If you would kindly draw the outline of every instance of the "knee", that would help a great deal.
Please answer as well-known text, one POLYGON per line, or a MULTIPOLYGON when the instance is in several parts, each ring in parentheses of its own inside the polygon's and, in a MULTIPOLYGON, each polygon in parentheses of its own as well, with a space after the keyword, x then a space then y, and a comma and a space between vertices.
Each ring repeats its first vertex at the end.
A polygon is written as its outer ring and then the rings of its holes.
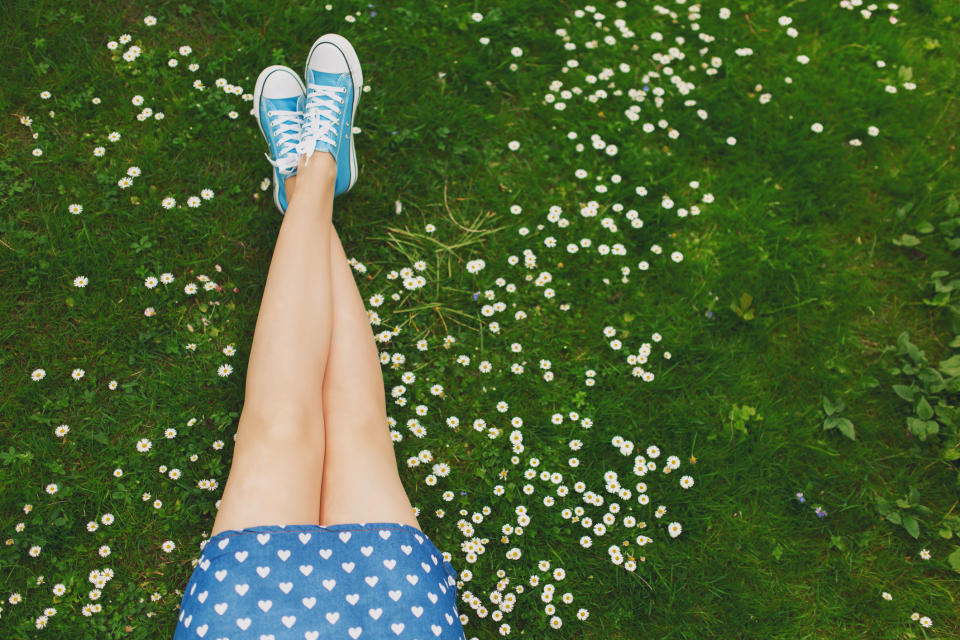
POLYGON ((267 406, 244 404, 239 421, 238 432, 254 434, 273 442, 286 443, 323 443, 324 429, 322 407, 314 407, 305 403, 287 402, 273 406, 267 406))
POLYGON ((346 393, 340 396, 330 395, 325 396, 328 400, 324 409, 327 420, 334 425, 349 424, 351 432, 378 434, 388 432, 389 428, 385 398, 383 394, 361 392, 357 389, 353 389, 350 393, 346 393))

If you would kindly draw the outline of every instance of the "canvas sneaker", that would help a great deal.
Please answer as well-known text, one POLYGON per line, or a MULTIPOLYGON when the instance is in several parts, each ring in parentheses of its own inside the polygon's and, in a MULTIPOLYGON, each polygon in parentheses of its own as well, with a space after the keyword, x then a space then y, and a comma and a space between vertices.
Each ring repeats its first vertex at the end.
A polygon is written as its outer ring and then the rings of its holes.
POLYGON ((270 150, 265 155, 273 167, 274 201, 280 213, 284 214, 288 204, 285 188, 286 178, 296 175, 306 96, 306 89, 300 77, 290 68, 282 65, 274 65, 263 70, 257 80, 253 100, 253 112, 270 150))
POLYGON ((338 34, 325 34, 316 40, 309 52, 305 67, 306 93, 303 131, 300 151, 309 157, 315 151, 325 151, 331 153, 336 161, 337 169, 334 196, 340 195, 351 189, 357 180, 358 171, 353 132, 353 124, 363 83, 362 73, 358 57, 350 42, 338 34))

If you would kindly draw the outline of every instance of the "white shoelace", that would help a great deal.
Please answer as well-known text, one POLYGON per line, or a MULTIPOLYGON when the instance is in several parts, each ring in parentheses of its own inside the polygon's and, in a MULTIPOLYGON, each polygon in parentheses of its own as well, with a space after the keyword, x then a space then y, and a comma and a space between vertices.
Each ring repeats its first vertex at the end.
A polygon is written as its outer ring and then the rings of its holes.
POLYGON ((338 142, 330 137, 333 128, 338 124, 341 112, 339 104, 345 103, 345 96, 337 95, 346 92, 346 87, 329 86, 310 84, 304 111, 305 115, 305 122, 298 153, 305 154, 309 158, 315 149, 317 141, 322 141, 334 146, 338 142))
POLYGON ((302 125, 300 112, 284 110, 269 110, 266 115, 271 119, 270 124, 276 136, 278 158, 275 160, 265 153, 269 162, 278 169, 280 175, 286 177, 292 176, 295 172, 298 165, 298 144, 302 125))

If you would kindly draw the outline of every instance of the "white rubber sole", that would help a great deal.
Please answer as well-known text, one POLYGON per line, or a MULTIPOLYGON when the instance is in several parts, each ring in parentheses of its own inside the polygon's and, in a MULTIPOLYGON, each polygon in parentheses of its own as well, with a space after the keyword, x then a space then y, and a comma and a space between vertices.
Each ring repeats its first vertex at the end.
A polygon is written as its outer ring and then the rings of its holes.
MULTIPOLYGON (((345 38, 337 34, 330 33, 322 36, 315 41, 307 55, 308 62, 317 46, 323 43, 329 43, 337 46, 344 55, 350 71, 354 87, 353 96, 353 103, 351 119, 351 126, 355 121, 355 116, 363 86, 363 77, 359 59, 351 43, 345 38)), ((351 178, 346 190, 349 191, 357 181, 358 171, 353 132, 350 130, 350 150, 349 157, 351 172, 351 178)), ((305 64, 304 77, 307 77, 309 67, 305 64)))
MULTIPOLYGON (((258 125, 265 140, 269 144, 267 135, 261 123, 260 112, 260 101, 264 84, 271 73, 281 70, 289 71, 298 81, 304 94, 306 94, 306 88, 301 78, 289 67, 282 65, 273 65, 264 69, 258 77, 253 96, 253 111, 258 125)), ((275 205, 282 216, 284 214, 279 198, 279 183, 276 170, 271 164, 273 187, 274 185, 273 194, 275 205)))

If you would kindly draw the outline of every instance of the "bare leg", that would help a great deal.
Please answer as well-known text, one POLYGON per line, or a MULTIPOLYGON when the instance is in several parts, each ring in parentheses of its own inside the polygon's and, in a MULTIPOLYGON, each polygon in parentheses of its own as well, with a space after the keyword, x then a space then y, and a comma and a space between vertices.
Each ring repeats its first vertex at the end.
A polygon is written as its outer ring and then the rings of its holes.
POLYGON ((247 371, 244 405, 239 422, 232 464, 212 533, 264 524, 317 524, 325 448, 322 386, 327 366, 333 325, 330 265, 330 239, 336 162, 329 153, 315 153, 306 165, 301 157, 296 193, 291 195, 274 250, 256 324, 247 371))
POLYGON ((333 297, 333 336, 323 388, 326 453, 320 509, 320 525, 359 522, 398 522, 420 527, 399 475, 394 447, 387 424, 385 392, 378 350, 366 310, 336 230, 332 229, 330 240, 331 273, 333 297))
MULTIPOLYGON (((320 525, 360 522, 399 522, 420 527, 400 478, 394 448, 386 421, 386 399, 378 350, 364 304, 336 229, 331 223, 330 246, 333 331, 323 388, 325 451, 319 518, 320 525)), ((287 197, 296 189, 296 176, 286 180, 287 197)))

